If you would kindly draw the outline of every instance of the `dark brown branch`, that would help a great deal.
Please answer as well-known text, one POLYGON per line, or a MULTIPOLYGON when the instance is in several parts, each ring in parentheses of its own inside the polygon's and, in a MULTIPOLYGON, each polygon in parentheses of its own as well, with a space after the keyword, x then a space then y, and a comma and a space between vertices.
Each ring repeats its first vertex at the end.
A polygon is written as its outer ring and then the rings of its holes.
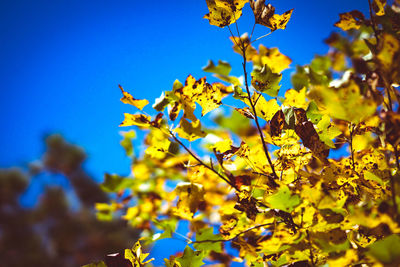
MULTIPOLYGON (((210 243, 223 242, 227 242, 231 241, 235 239, 241 235, 242 235, 255 229, 261 228, 262 227, 274 225, 276 223, 265 223, 267 224, 263 224, 252 227, 243 231, 239 233, 233 237, 229 239, 224 239, 206 240, 194 241, 190 243, 210 243)), ((278 223, 280 223, 279 221, 278 223)))
POLYGON ((378 33, 376 26, 376 22, 373 14, 371 0, 368 0, 369 6, 370 20, 371 18, 372 28, 374 32, 375 36, 375 37, 377 41, 377 43, 379 42, 379 38, 378 33))
POLYGON ((309 246, 310 256, 311 265, 314 266, 315 266, 314 257, 312 249, 312 244, 310 239, 309 232, 310 231, 306 230, 307 238, 310 248, 309 246))
POLYGON ((213 168, 205 163, 199 158, 188 148, 175 136, 171 130, 169 130, 170 136, 178 143, 194 158, 202 165, 213 172, 217 175, 223 180, 236 190, 240 192, 239 188, 226 178, 213 168))
POLYGON ((242 46, 242 50, 243 62, 242 64, 244 73, 245 81, 245 85, 247 93, 247 97, 251 106, 253 113, 255 118, 254 119, 261 139, 264 151, 270 166, 273 174, 275 178, 278 178, 273 164, 268 151, 267 145, 264 139, 263 133, 259 123, 257 115, 255 106, 251 99, 251 96, 248 83, 246 65, 247 60, 246 58, 245 47, 243 43, 242 46))

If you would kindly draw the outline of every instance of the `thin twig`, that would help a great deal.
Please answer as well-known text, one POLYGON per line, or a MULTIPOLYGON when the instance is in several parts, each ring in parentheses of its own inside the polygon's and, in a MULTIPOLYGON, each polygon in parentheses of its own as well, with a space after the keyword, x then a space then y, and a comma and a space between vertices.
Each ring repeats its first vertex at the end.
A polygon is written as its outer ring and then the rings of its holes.
POLYGON ((249 43, 251 44, 269 35, 274 31, 272 31, 264 35, 259 37, 249 43))
MULTIPOLYGON (((232 37, 235 44, 239 47, 241 46, 236 42, 236 38, 233 34, 229 26, 230 25, 227 26, 232 37)), ((240 41, 240 36, 238 36, 238 37, 240 41)))
POLYGON ((224 239, 206 240, 192 241, 192 243, 210 243, 223 242, 227 242, 231 241, 244 234, 255 229, 261 228, 262 227, 274 225, 276 223, 265 223, 267 224, 263 224, 252 227, 241 232, 237 234, 233 237, 229 239, 224 239))
POLYGON ((253 35, 256 24, 255 22, 253 25, 253 26, 249 39, 250 40, 251 40, 253 35))
POLYGON ((379 42, 379 38, 378 33, 376 28, 376 24, 372 10, 372 7, 371 0, 368 0, 369 6, 369 10, 372 26, 375 36, 377 40, 377 44, 379 42))
POLYGON ((312 248, 312 244, 310 239, 309 232, 310 231, 306 230, 307 238, 308 242, 310 247, 309 246, 310 255, 310 259, 312 266, 315 266, 314 258, 312 248))
POLYGON ((188 148, 175 136, 171 130, 169 130, 170 136, 184 148, 188 153, 202 165, 213 172, 217 175, 223 180, 236 190, 240 192, 239 188, 230 181, 225 177, 218 172, 216 170, 205 163, 199 158, 188 148))
POLYGON ((247 62, 245 50, 243 48, 242 52, 243 60, 242 66, 243 66, 245 81, 245 86, 247 93, 247 97, 252 108, 253 113, 255 118, 254 119, 261 139, 264 151, 272 171, 273 175, 277 178, 278 178, 277 174, 276 174, 274 166, 270 157, 266 143, 264 139, 263 133, 259 123, 255 106, 252 100, 251 101, 251 96, 248 83, 246 66, 246 62, 247 62))
POLYGON ((352 170, 355 172, 356 172, 355 167, 354 151, 353 146, 353 137, 355 125, 352 123, 350 123, 349 128, 350 136, 349 143, 351 155, 352 170))

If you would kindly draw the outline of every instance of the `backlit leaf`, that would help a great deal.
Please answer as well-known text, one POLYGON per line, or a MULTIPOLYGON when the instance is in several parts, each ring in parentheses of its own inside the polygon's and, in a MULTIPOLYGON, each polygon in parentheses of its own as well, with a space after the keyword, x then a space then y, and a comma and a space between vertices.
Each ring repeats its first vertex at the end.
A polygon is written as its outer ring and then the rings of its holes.
POLYGON ((281 15, 275 13, 275 8, 271 4, 265 5, 265 0, 250 0, 250 4, 254 14, 256 23, 263 25, 269 28, 273 31, 279 29, 285 29, 293 11, 293 9, 287 11, 281 15))
POLYGON ((150 125, 150 123, 151 117, 146 115, 140 114, 134 114, 124 113, 125 117, 124 121, 118 126, 132 126, 149 127, 150 125))
POLYGON ((194 121, 195 122, 190 122, 186 119, 182 118, 180 122, 179 127, 176 128, 175 131, 179 136, 190 141, 193 141, 199 138, 205 137, 206 133, 201 130, 201 125, 200 120, 194 121))
POLYGON ((205 263, 202 261, 205 256, 203 251, 196 251, 192 250, 189 246, 185 246, 187 247, 185 248, 182 256, 176 259, 181 265, 181 267, 198 267, 203 265, 205 263))
POLYGON ((255 89, 263 93, 265 93, 273 97, 277 96, 280 88, 279 82, 281 81, 282 75, 280 74, 273 73, 270 68, 266 65, 265 65, 260 69, 254 69, 252 73, 251 72, 252 79, 251 83, 255 89))
POLYGON ((120 87, 122 94, 123 92, 123 97, 120 99, 123 103, 132 105, 136 107, 141 110, 149 103, 149 101, 145 99, 141 100, 139 99, 135 99, 132 95, 125 91, 121 85, 119 85, 119 89, 120 87))
POLYGON ((266 200, 269 204, 271 208, 276 209, 282 210, 287 212, 291 212, 297 206, 301 203, 300 197, 297 195, 292 195, 291 191, 290 190, 287 186, 281 186, 279 190, 274 194, 266 198, 266 200))
POLYGON ((212 240, 221 240, 223 239, 219 235, 213 234, 213 228, 211 227, 207 227, 209 228, 204 228, 200 230, 200 231, 196 233, 196 242, 202 242, 200 243, 194 243, 194 248, 197 250, 201 250, 205 251, 208 250, 212 250, 216 252, 222 252, 222 242, 212 242, 212 240), (206 241, 210 241, 211 242, 206 242, 206 241))
POLYGON ((211 25, 214 25, 222 28, 231 24, 235 22, 239 19, 242 14, 242 9, 244 5, 249 1, 247 0, 206 0, 209 11, 210 12, 203 17, 208 19, 211 25))
POLYGON ((362 13, 358 11, 354 10, 354 11, 339 14, 340 18, 340 20, 334 24, 335 26, 340 28, 345 31, 352 29, 359 29, 361 26, 364 19, 364 17, 362 13))

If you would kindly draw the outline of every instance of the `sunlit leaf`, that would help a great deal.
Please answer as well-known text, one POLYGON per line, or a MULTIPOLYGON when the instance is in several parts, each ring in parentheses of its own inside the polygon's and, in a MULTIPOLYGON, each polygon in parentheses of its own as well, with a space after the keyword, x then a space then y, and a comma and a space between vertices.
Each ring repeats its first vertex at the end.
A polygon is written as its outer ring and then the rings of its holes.
POLYGON ((121 85, 119 85, 119 89, 120 87, 122 94, 123 92, 123 98, 122 96, 121 100, 123 103, 132 105, 136 107, 141 110, 149 103, 149 101, 145 99, 141 100, 139 99, 135 99, 132 95, 125 91, 121 85))
POLYGON ((124 113, 125 117, 124 121, 118 126, 132 126, 149 127, 150 125, 150 123, 151 117, 146 115, 140 114, 134 114, 124 113))
POLYGON ((283 75, 279 74, 273 73, 270 68, 266 65, 265 65, 260 69, 254 69, 252 73, 251 72, 252 79, 251 83, 255 89, 263 93, 265 93, 273 97, 277 96, 280 88, 279 82, 281 81, 283 75))
POLYGON ((185 248, 182 256, 176 259, 181 265, 181 267, 198 267, 203 265, 205 263, 202 261, 205 256, 203 251, 196 251, 192 250, 189 246, 185 246, 187 247, 185 248))
POLYGON ((201 130, 201 124, 199 120, 193 122, 189 122, 189 121, 183 118, 182 118, 180 122, 179 127, 176 128, 175 131, 179 136, 190 141, 193 141, 199 138, 205 137, 206 133, 201 130))
POLYGON ((273 31, 279 29, 285 29, 293 11, 293 9, 287 11, 281 15, 275 13, 275 8, 271 4, 265 5, 265 0, 250 0, 250 4, 254 14, 256 23, 263 25, 269 28, 273 31))
POLYGON ((362 13, 358 11, 354 10, 354 11, 339 14, 340 18, 340 20, 334 24, 335 26, 340 28, 345 31, 352 29, 359 29, 363 23, 364 17, 362 13))
POLYGON ((179 197, 179 199, 175 211, 174 209, 175 214, 183 218, 187 219, 191 219, 198 208, 200 202, 204 200, 204 188, 202 185, 194 183, 185 183, 181 182, 183 183, 179 183, 175 189, 175 191, 179 197))
POLYGON ((219 60, 218 63, 218 65, 214 65, 213 61, 209 60, 207 66, 203 67, 203 71, 221 75, 225 75, 225 76, 229 75, 230 71, 231 71, 231 67, 229 63, 224 61, 219 60))
POLYGON ((253 62, 253 64, 257 65, 261 67, 265 65, 268 65, 273 73, 279 73, 288 68, 292 61, 291 59, 280 52, 278 48, 268 48, 260 44, 259 47, 259 52, 251 58, 253 62))
POLYGON ((222 28, 231 24, 235 22, 239 19, 242 14, 242 9, 244 5, 249 1, 247 0, 206 0, 209 11, 210 12, 203 17, 208 19, 211 25, 214 25, 222 28))
POLYGON ((200 231, 196 233, 196 242, 200 242, 198 243, 194 243, 194 248, 201 251, 212 250, 216 252, 221 252, 222 250, 222 242, 213 242, 213 240, 221 240, 223 239, 219 235, 213 234, 213 229, 214 228, 210 227, 208 228, 204 228, 200 230, 200 231))
POLYGON ((374 8, 375 13, 377 16, 381 16, 385 15, 385 12, 386 0, 374 0, 372 4, 373 10, 374 8))
POLYGON ((301 198, 297 195, 293 195, 287 186, 281 186, 279 190, 274 194, 266 198, 266 200, 269 204, 271 208, 282 210, 287 212, 291 212, 297 206, 301 203, 301 198))

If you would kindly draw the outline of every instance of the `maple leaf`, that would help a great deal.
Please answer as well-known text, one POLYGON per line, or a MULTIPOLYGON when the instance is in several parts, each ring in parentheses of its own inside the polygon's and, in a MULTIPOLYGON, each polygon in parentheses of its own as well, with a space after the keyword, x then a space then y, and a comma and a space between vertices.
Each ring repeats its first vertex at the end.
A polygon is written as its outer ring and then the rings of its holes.
POLYGON ((149 127, 150 125, 150 123, 151 117, 146 115, 140 114, 134 114, 124 113, 125 118, 124 121, 118 126, 132 126, 149 127))
POLYGON ((256 23, 263 25, 271 29, 272 32, 278 29, 285 29, 287 24, 290 19, 293 9, 287 11, 281 15, 275 13, 275 8, 270 4, 265 5, 265 0, 250 0, 250 4, 254 14, 256 23))
POLYGON ((340 20, 334 24, 334 26, 338 27, 345 31, 352 29, 359 29, 361 26, 364 20, 364 15, 360 12, 356 10, 352 10, 354 11, 339 14, 340 20))
POLYGON ((247 0, 206 0, 209 11, 210 12, 203 17, 208 19, 211 25, 214 25, 222 28, 231 24, 235 22, 239 19, 242 14, 242 9, 244 5, 249 1, 247 0))
POLYGON ((255 89, 259 91, 267 94, 273 97, 277 96, 280 88, 279 82, 280 82, 282 78, 282 74, 277 74, 272 72, 270 68, 266 65, 265 65, 260 69, 254 69, 252 73, 251 74, 252 79, 251 83, 255 89))
POLYGON ((203 251, 196 251, 192 250, 189 246, 185 246, 187 247, 185 248, 182 256, 176 259, 181 265, 181 267, 198 267, 203 265, 204 264, 203 259, 205 256, 203 251))
POLYGON ((149 103, 149 101, 145 99, 141 100, 139 99, 135 99, 132 95, 125 91, 121 85, 118 85, 122 92, 123 93, 123 97, 120 99, 123 103, 132 105, 136 107, 141 110, 149 103))

